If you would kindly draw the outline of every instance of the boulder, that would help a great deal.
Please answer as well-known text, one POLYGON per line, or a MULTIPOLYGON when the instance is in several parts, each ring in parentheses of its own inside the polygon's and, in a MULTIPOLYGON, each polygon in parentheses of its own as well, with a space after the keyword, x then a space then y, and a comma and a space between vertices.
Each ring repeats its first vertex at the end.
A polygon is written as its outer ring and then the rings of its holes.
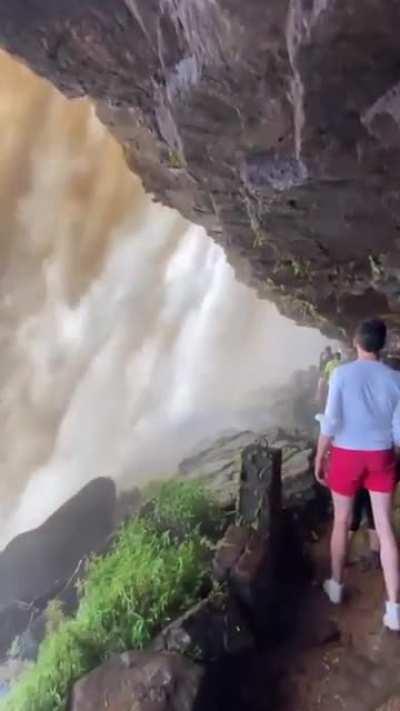
POLYGON ((286 507, 296 507, 306 504, 316 496, 316 484, 313 469, 313 459, 314 449, 309 447, 298 451, 294 450, 284 459, 282 469, 282 486, 283 502, 286 507))
POLYGON ((100 549, 113 530, 116 498, 115 485, 111 479, 100 478, 92 481, 59 509, 39 528, 22 534, 13 540, 0 555, 0 605, 7 605, 16 600, 28 603, 39 600, 43 605, 62 590, 81 559, 100 549))
POLYGON ((198 448, 194 455, 183 460, 179 468, 179 473, 187 478, 200 478, 207 483, 221 505, 227 508, 234 506, 236 502, 241 470, 241 454, 244 448, 256 440, 256 433, 247 430, 242 432, 236 432, 220 436, 205 446, 198 448))
POLYGON ((217 661, 226 654, 237 654, 251 648, 254 643, 254 638, 238 605, 232 597, 221 594, 216 598, 211 597, 199 603, 177 620, 173 622, 164 629, 150 647, 155 651, 162 651, 177 652, 191 657, 200 662, 206 662, 217 661))
POLYGON ((69 708, 72 711, 190 711, 195 708, 200 710, 196 703, 203 678, 203 669, 176 653, 159 653, 132 651, 119 655, 115 655, 108 661, 80 680, 74 687, 69 708))

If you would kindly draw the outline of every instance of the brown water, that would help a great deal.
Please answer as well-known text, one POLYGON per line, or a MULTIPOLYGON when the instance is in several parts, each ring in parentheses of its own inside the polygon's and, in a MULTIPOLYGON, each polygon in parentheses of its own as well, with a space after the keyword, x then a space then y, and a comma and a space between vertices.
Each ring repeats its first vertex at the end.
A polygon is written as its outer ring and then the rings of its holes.
POLYGON ((70 102, 5 54, 0 54, 0 344, 0 443, 1 467, 0 490, 0 545, 17 532, 39 523, 55 508, 91 478, 101 475, 113 476, 122 485, 129 486, 150 477, 173 474, 179 461, 200 438, 234 424, 245 425, 236 414, 248 400, 248 392, 284 379, 293 369, 315 362, 324 340, 317 332, 297 328, 242 285, 237 284, 221 250, 197 227, 188 225, 177 213, 152 203, 144 193, 139 179, 128 172, 120 148, 98 121, 92 106, 85 101, 70 102))

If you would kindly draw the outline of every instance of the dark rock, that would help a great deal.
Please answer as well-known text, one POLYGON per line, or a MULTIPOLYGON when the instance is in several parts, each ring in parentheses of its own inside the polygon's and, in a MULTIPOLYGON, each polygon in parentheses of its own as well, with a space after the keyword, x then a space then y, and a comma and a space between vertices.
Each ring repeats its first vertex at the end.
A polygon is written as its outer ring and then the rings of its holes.
POLYGON ((271 540, 270 532, 266 531, 260 532, 249 527, 239 526, 230 526, 225 535, 218 545, 214 559, 213 568, 217 581, 228 581, 236 596, 248 606, 253 607, 253 599, 261 580, 268 583, 269 587, 274 585, 273 572, 275 568, 274 557, 275 553, 279 548, 279 541, 271 540))
POLYGON ((7 654, 13 642, 28 626, 33 614, 33 610, 31 606, 22 602, 14 602, 0 608, 0 658, 4 658, 7 654))
POLYGON ((67 580, 73 573, 80 560, 92 553, 100 550, 113 530, 116 495, 115 484, 109 479, 101 478, 92 481, 57 511, 39 528, 22 534, 13 540, 0 555, 0 605, 6 605, 15 600, 26 602, 39 601, 44 606, 49 598, 54 597, 64 589, 67 580))
POLYGON ((15 650, 13 650, 13 658, 25 661, 36 661, 39 651, 40 646, 46 635, 47 627, 47 616, 46 610, 37 614, 34 618, 30 620, 28 625, 24 628, 15 640, 15 650))
POLYGON ((284 461, 282 469, 282 484, 283 502, 286 507, 298 507, 306 504, 317 496, 317 491, 313 468, 314 452, 314 448, 310 448, 295 452, 284 461))
POLYGON ((227 508, 236 506, 242 461, 241 456, 243 449, 257 438, 255 433, 250 431, 236 432, 220 436, 205 446, 199 448, 198 452, 182 461, 178 472, 188 478, 200 478, 205 481, 222 506, 227 508))
POLYGON ((300 322, 317 325, 329 333, 351 329, 357 319, 372 312, 386 315, 394 324, 399 324, 400 300, 398 281, 400 202, 397 188, 400 143, 398 27, 400 23, 400 6, 397 0, 299 1, 178 0, 162 3, 145 0, 66 0, 34 2, 0 0, 0 44, 17 55, 69 96, 89 95, 97 102, 99 115, 121 141, 128 161, 155 199, 176 208, 192 222, 201 223, 224 248, 239 278, 257 288, 260 295, 276 302, 282 312, 300 322))
POLYGON ((242 454, 242 463, 238 511, 240 517, 243 522, 254 525, 262 530, 272 531, 277 522, 281 508, 281 450, 270 448, 267 438, 261 438, 245 448, 242 454))
POLYGON ((194 708, 199 693, 203 675, 202 669, 185 658, 173 653, 127 652, 119 656, 115 656, 82 679, 74 686, 69 711, 126 711, 131 708, 137 711, 190 711, 194 708))
MULTIPOLYGON (((48 610, 47 605, 43 610, 43 605, 38 609, 34 609, 31 616, 28 627, 19 636, 17 642, 17 657, 22 660, 35 661, 37 658, 40 646, 46 634, 48 619, 48 610)), ((79 585, 85 580, 89 557, 88 555, 80 560, 73 573, 70 578, 51 595, 51 601, 59 605, 64 616, 71 616, 77 611, 79 604, 79 595, 78 591, 79 585)), ((104 555, 112 548, 116 535, 116 531, 109 535, 96 550, 96 555, 104 555)), ((133 514, 130 511, 129 517, 133 514)), ((114 516, 114 525, 116 520, 114 516)))
POLYGON ((143 502, 142 494, 139 488, 135 487, 134 488, 120 493, 117 499, 114 514, 114 527, 117 528, 122 524, 136 516, 139 512, 143 502))
POLYGON ((213 562, 213 570, 215 578, 221 582, 228 578, 232 569, 237 562, 244 551, 251 534, 250 528, 243 526, 230 525, 227 530, 224 536, 218 543, 213 562))
POLYGON ((240 587, 246 586, 250 588, 256 584, 263 570, 268 563, 268 541, 259 531, 252 531, 244 550, 237 561, 233 565, 231 571, 231 580, 234 584, 236 589, 240 587))
POLYGON ((247 623, 236 602, 230 597, 221 594, 218 599, 208 599, 201 602, 163 630, 151 646, 154 651, 171 651, 190 656, 196 660, 207 663, 218 660, 227 654, 237 654, 251 648, 254 644, 254 640, 247 623))

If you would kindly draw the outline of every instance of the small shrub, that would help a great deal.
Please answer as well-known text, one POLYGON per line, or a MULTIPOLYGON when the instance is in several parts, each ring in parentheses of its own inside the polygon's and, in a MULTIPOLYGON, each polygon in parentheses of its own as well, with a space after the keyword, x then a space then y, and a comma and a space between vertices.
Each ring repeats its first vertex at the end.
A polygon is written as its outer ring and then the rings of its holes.
POLYGON ((87 576, 80 590, 81 600, 76 619, 64 620, 59 605, 53 605, 49 611, 49 633, 41 646, 37 663, 23 676, 7 698, 0 703, 0 711, 65 711, 70 691, 74 682, 106 659, 111 653, 133 648, 142 649, 157 631, 200 599, 202 588, 209 575, 209 541, 201 535, 204 515, 207 526, 217 530, 221 514, 200 485, 194 482, 169 482, 162 487, 158 496, 152 503, 154 518, 149 514, 126 524, 122 529, 112 551, 102 558, 94 558, 89 565, 87 576), (175 534, 178 530, 186 535, 178 541, 175 534), (173 533, 167 526, 173 526, 173 533))
POLYGON ((161 486, 150 510, 150 522, 160 531, 168 531, 170 535, 182 541, 191 531, 196 531, 213 539, 217 536, 221 529, 221 511, 210 493, 205 494, 204 486, 198 481, 182 481, 176 480, 165 483, 161 486))
POLYGON ((47 636, 52 634, 57 631, 57 630, 66 619, 64 614, 62 602, 56 599, 49 602, 46 609, 46 632, 47 636))

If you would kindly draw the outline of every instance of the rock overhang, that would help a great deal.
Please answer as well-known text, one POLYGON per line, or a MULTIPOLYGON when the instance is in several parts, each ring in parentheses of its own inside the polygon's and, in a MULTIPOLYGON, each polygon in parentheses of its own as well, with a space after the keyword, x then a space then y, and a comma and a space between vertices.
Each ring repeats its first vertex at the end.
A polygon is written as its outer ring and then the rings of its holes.
POLYGON ((344 4, 336 0, 252 0, 127 0, 12 0, 0 0, 0 44, 71 97, 88 96, 97 104, 98 114, 123 145, 127 161, 157 200, 179 210, 188 219, 203 226, 225 251, 239 278, 257 290, 260 296, 274 301, 285 315, 334 335, 350 331, 358 319, 373 313, 383 316, 394 326, 400 325, 400 190, 400 52, 398 41, 400 6, 396 0, 350 0, 344 4))

